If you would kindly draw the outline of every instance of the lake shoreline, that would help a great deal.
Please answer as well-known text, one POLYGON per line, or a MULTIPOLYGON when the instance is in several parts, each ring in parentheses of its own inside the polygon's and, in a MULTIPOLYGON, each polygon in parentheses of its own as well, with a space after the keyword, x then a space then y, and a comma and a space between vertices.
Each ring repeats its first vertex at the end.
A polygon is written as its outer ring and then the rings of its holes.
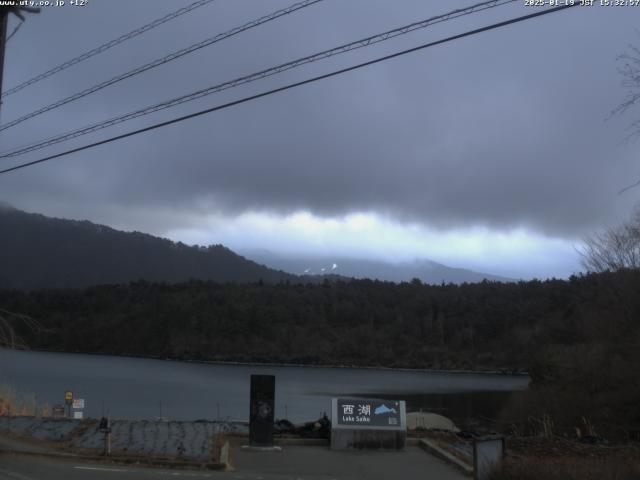
POLYGON ((419 372, 440 375, 455 374, 480 375, 530 376, 527 371, 485 370, 453 369, 436 369, 401 367, 367 366, 338 364, 313 364, 291 363, 264 362, 252 362, 212 360, 199 360, 153 356, 148 356, 129 354, 125 355, 96 352, 53 350, 32 348, 27 350, 23 349, 12 349, 4 347, 0 349, 27 351, 47 353, 58 353, 86 355, 120 358, 144 359, 208 365, 264 367, 293 367, 300 368, 373 370, 393 372, 419 372))
MULTIPOLYGON (((148 418, 165 417, 177 420, 216 419, 247 421, 249 412, 250 374, 271 374, 277 377, 277 416, 296 423, 319 417, 330 409, 332 397, 386 398, 407 398, 415 410, 434 411, 450 418, 473 418, 478 413, 493 419, 512 392, 526 390, 529 386, 529 377, 518 375, 491 374, 474 372, 437 372, 410 369, 400 370, 372 368, 311 368, 298 365, 282 366, 242 363, 220 363, 185 361, 158 361, 152 358, 61 352, 0 349, 0 380, 19 392, 37 395, 39 404, 53 405, 63 402, 65 391, 74 391, 74 398, 86 399, 85 416, 98 416, 107 410, 116 418, 148 418)), ((24 404, 30 408, 35 397, 28 397, 24 404)))

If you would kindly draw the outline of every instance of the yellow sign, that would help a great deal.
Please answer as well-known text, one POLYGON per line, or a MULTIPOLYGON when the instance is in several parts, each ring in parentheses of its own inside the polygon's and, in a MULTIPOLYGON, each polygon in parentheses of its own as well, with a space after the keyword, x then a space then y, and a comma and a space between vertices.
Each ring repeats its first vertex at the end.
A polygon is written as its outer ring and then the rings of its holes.
POLYGON ((73 399, 73 392, 71 391, 65 391, 65 402, 68 403, 72 403, 73 399))

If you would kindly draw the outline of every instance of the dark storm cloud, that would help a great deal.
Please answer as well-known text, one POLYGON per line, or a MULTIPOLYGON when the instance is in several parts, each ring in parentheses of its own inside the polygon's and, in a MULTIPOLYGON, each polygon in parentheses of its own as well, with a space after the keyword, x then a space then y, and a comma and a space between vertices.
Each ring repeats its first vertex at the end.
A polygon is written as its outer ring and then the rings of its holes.
MULTIPOLYGON (((620 197, 615 192, 640 174, 636 146, 621 146, 628 117, 603 121, 624 95, 614 60, 636 36, 640 8, 578 8, 448 44, 333 79, 277 95, 0 178, 1 198, 23 208, 109 221, 132 228, 153 223, 156 231, 197 220, 198 214, 214 211, 232 215, 248 210, 288 212, 304 209, 326 216, 371 210, 442 228, 483 225, 499 230, 522 226, 551 235, 573 237, 625 217, 639 192, 620 197)), ((328 1, 264 26, 16 127, 0 135, 1 150, 90 123, 370 34, 453 9, 453 2, 328 1)), ((221 0, 7 99, 2 108, 3 123, 33 109, 167 53, 289 4, 285 2, 241 2, 221 0)), ((8 46, 5 86, 9 86, 178 7, 177 2, 92 0, 83 10, 49 9, 28 21, 8 46)), ((110 130, 119 132, 225 101, 512 16, 532 11, 517 5, 442 24, 386 44, 307 67, 110 130)), ((72 143, 77 145, 106 133, 72 143)))

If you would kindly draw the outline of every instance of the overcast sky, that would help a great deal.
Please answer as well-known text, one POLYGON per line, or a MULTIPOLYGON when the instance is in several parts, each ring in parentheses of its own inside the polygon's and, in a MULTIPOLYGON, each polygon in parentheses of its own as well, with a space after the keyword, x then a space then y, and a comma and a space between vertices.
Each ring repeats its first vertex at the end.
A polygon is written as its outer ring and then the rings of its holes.
MULTIPOLYGON (((82 218, 128 230, 139 230, 191 243, 222 243, 233 249, 261 248, 283 253, 335 255, 394 260, 429 258, 450 265, 523 278, 565 276, 580 269, 575 247, 586 233, 623 221, 640 198, 640 188, 619 196, 616 191, 640 178, 639 144, 624 144, 625 128, 640 111, 606 120, 610 112, 625 96, 616 59, 632 43, 640 44, 640 7, 593 7, 578 7, 428 49, 373 66, 0 177, 0 200, 22 209, 65 218, 82 218)), ((380 0, 325 0, 320 3, 233 37, 0 133, 0 151, 71 130, 327 48, 475 3, 470 1, 380 0)), ((217 0, 3 100, 1 124, 159 57, 293 3, 279 0, 217 0)), ((8 42, 4 78, 5 90, 45 70, 191 2, 183 0, 89 0, 85 7, 46 7, 27 21, 8 42)), ((384 43, 312 64, 12 160, 0 160, 4 167, 200 109, 535 10, 519 2, 433 26, 384 43)))

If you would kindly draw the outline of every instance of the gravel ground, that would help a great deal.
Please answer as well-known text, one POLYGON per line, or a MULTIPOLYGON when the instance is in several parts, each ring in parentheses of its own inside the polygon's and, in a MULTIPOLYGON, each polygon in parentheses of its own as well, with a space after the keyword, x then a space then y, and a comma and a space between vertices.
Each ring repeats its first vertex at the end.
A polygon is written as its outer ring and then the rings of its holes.
MULTIPOLYGON (((151 420, 112 420, 111 447, 113 452, 141 455, 155 455, 175 457, 201 458, 210 458, 217 435, 224 433, 245 433, 249 430, 246 425, 238 423, 201 421, 189 422, 151 420)), ((6 432, 23 437, 63 444, 73 449, 88 449, 102 451, 104 444, 104 434, 98 430, 98 421, 94 419, 77 420, 69 419, 55 419, 27 417, 0 417, 0 432, 6 432)))

